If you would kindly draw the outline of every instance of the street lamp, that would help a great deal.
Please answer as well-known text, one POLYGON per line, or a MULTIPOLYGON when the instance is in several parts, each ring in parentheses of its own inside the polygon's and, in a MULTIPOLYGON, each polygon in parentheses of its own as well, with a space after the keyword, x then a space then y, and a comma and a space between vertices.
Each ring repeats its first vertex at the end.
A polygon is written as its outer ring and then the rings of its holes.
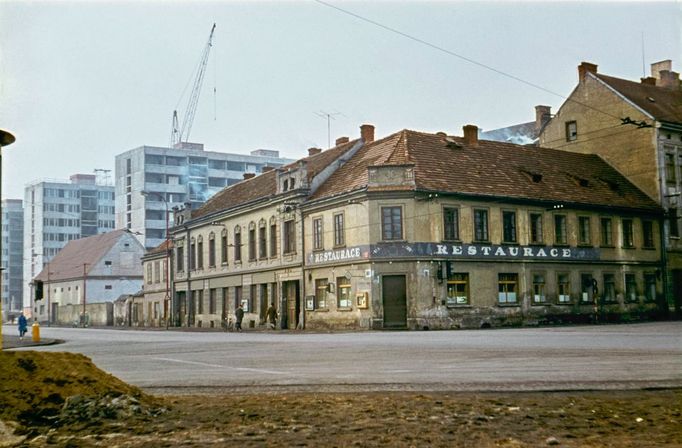
MULTIPOLYGON (((10 133, 0 129, 0 259, 1 261, 2 247, 2 239, 1 235, 2 225, 2 154, 2 146, 8 146, 15 142, 15 137, 10 133)), ((3 271, 2 263, 0 260, 0 352, 2 349, 2 320, 3 322, 2 309, 3 304, 2 295, 2 269, 3 271)))
POLYGON ((171 267, 170 264, 169 219, 169 209, 167 200, 163 194, 155 192, 141 191, 140 193, 145 197, 153 195, 159 198, 163 201, 165 208, 165 242, 166 258, 165 281, 164 315, 167 330, 169 326, 169 303, 170 299, 169 288, 169 280, 171 267))

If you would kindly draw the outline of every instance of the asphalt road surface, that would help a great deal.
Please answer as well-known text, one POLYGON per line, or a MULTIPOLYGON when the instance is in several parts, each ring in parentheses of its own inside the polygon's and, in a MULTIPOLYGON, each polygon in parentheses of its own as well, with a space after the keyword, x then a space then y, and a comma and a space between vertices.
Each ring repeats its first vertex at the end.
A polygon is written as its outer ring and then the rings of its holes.
MULTIPOLYGON (((64 339, 64 344, 33 348, 44 351, 66 351, 82 353, 92 358, 96 365, 127 382, 157 393, 181 393, 278 390, 366 391, 381 390, 495 390, 500 391, 543 390, 628 389, 652 387, 682 387, 682 321, 641 324, 455 331, 327 333, 255 332, 232 333, 102 329, 41 328, 42 337, 64 339)), ((4 333, 14 332, 16 328, 3 326, 4 333)))

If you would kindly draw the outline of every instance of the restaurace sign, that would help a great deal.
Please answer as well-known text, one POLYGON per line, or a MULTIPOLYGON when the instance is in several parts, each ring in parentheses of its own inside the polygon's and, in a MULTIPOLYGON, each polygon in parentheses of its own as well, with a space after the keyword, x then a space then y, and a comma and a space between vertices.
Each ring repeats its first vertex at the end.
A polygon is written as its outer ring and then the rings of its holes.
POLYGON ((600 256, 599 250, 594 248, 561 247, 545 246, 513 246, 491 245, 460 244, 420 243, 383 243, 369 246, 358 246, 336 250, 315 252, 308 255, 308 264, 325 264, 366 259, 417 258, 476 260, 484 259, 493 260, 541 260, 564 261, 586 261, 599 260, 600 256))

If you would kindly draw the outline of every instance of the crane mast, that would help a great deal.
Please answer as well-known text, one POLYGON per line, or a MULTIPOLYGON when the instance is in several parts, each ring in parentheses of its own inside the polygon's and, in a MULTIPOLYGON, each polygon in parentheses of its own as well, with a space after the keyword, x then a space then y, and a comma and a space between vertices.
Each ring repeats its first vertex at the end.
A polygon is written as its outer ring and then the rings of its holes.
POLYGON ((172 147, 182 142, 188 142, 199 99, 208 60, 209 55, 212 45, 212 41, 216 24, 214 23, 211 29, 207 44, 204 48, 192 89, 185 112, 181 125, 179 122, 177 109, 173 111, 170 143, 172 147))

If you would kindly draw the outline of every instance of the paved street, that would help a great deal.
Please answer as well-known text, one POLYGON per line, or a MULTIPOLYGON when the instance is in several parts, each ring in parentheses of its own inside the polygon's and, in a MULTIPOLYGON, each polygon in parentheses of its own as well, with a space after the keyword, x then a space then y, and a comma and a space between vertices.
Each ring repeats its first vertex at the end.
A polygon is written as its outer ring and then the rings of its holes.
MULTIPOLYGON (((249 386, 297 389, 342 390, 517 390, 596 389, 682 386, 682 321, 644 324, 458 331, 405 332, 313 333, 248 332, 240 333, 41 328, 43 337, 65 339, 65 344, 34 348, 38 350, 79 352, 91 357, 99 367, 130 383, 158 392, 171 389, 175 392, 221 389, 242 389, 249 386)), ((2 327, 6 334, 16 331, 14 327, 2 327)))

